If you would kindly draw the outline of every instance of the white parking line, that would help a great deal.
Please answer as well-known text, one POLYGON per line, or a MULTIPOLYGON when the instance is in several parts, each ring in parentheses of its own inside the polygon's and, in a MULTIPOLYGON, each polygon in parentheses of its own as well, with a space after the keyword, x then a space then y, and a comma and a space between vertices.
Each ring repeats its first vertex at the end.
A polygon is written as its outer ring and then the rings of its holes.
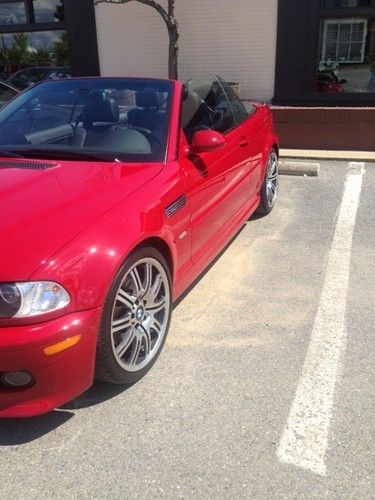
POLYGON ((276 454, 280 461, 300 467, 321 475, 326 475, 326 465, 325 461, 335 388, 340 358, 345 349, 346 341, 346 331, 345 318, 353 235, 360 197, 365 163, 350 162, 341 206, 329 255, 324 284, 318 310, 301 376, 285 429, 276 454))

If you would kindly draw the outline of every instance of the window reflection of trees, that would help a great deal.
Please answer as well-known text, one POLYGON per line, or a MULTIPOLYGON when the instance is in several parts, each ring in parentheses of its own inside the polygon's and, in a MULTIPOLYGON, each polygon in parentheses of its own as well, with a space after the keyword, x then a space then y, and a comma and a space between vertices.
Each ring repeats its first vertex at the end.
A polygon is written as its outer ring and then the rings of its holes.
POLYGON ((65 20, 64 9, 62 0, 33 0, 34 15, 36 23, 57 22, 64 22, 65 20))
POLYGON ((67 35, 65 31, 52 31, 48 32, 40 32, 36 33, 30 32, 24 33, 2 34, 3 41, 0 54, 1 62, 7 62, 11 64, 30 65, 52 63, 58 66, 65 66, 69 65, 69 59, 67 39, 67 35))
POLYGON ((50 66, 69 67, 69 53, 66 33, 63 29, 65 20, 63 0, 35 0, 31 2, 17 1, 0 3, 0 77, 5 79, 18 70, 30 66, 50 66), (48 30, 38 31, 37 26, 43 22, 48 30), (57 29, 48 29, 50 24, 55 24, 57 29), (6 26, 7 30, 2 30, 1 26, 6 26), (22 25, 22 29, 17 29, 18 25, 22 25), (27 26, 27 19, 30 21, 27 26))

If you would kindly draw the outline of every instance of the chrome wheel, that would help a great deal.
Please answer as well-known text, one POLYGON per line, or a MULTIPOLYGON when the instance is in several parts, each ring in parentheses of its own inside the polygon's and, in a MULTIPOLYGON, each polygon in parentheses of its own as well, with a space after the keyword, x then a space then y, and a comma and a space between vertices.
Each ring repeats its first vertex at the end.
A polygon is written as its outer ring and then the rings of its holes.
POLYGON ((276 201, 277 196, 278 180, 278 157, 275 151, 271 151, 267 165, 266 178, 266 196, 269 207, 273 207, 276 201))
POLYGON ((169 281, 166 272, 158 260, 150 257, 146 257, 139 260, 131 266, 124 276, 117 291, 113 305, 111 319, 111 342, 114 355, 119 365, 127 371, 132 372, 140 371, 147 366, 158 352, 167 331, 171 304, 169 281))

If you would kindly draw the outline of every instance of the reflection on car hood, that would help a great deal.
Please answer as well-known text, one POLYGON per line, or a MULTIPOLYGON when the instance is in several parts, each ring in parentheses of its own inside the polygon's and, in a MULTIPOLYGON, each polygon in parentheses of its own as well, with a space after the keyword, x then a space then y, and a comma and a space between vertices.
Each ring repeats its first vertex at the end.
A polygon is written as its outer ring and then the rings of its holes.
MULTIPOLYGON (((42 262, 50 257, 79 233, 122 200, 141 187, 159 172, 161 168, 160 164, 141 165, 117 163, 51 162, 52 168, 46 169, 26 169, 10 167, 0 168, 0 208, 1 212, 0 233, 0 281, 26 280, 42 262)), ((10 162, 13 166, 16 161, 13 157, 10 162)), ((29 164, 33 160, 24 160, 29 164)), ((43 160, 43 164, 49 163, 43 160)))

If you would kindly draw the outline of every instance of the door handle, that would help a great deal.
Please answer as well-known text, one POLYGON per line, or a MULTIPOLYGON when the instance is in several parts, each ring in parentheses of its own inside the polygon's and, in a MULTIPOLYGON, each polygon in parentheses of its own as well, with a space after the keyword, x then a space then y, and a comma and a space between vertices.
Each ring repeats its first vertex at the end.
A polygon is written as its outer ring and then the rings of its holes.
POLYGON ((249 143, 247 139, 246 138, 242 138, 240 143, 240 147, 246 147, 249 143))

